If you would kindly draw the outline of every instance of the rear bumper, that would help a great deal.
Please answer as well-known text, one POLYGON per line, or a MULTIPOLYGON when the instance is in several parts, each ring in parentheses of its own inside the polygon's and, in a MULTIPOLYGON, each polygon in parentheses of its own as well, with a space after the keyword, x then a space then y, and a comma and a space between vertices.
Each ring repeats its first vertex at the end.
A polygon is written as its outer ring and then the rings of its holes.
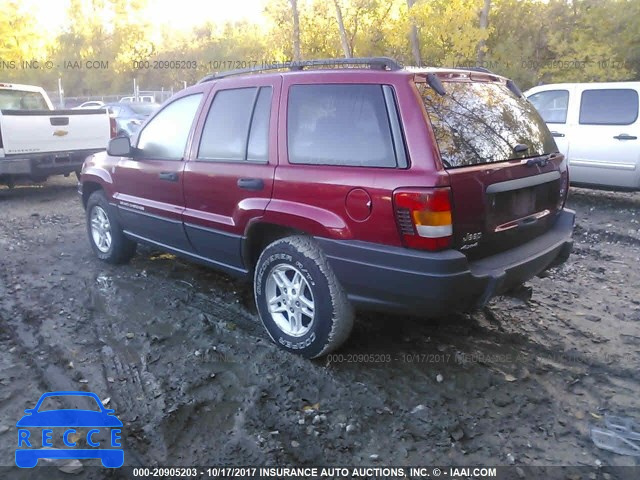
POLYGON ((37 177, 69 173, 80 170, 86 157, 101 151, 105 149, 91 149, 68 152, 41 153, 9 156, 4 158, 0 158, 0 175, 25 176, 37 177))
POLYGON ((572 236, 576 213, 565 208, 558 216, 552 228, 544 234, 525 244, 507 251, 470 263, 464 254, 454 250, 433 253, 356 241, 340 241, 317 238, 339 280, 353 303, 361 308, 398 312, 410 312, 430 316, 436 316, 456 311, 478 308, 486 304, 490 298, 526 281, 550 267, 565 262, 569 255, 573 244, 572 236))

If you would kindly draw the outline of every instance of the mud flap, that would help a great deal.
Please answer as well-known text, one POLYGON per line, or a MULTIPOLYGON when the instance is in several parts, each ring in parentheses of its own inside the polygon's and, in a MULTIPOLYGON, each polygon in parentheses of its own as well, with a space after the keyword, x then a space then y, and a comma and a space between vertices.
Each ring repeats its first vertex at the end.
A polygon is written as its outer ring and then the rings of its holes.
POLYGON ((487 285, 483 293, 474 305, 474 309, 481 309, 486 306, 490 299, 500 291, 505 280, 506 276, 506 272, 502 271, 502 272, 495 274, 491 276, 487 285))

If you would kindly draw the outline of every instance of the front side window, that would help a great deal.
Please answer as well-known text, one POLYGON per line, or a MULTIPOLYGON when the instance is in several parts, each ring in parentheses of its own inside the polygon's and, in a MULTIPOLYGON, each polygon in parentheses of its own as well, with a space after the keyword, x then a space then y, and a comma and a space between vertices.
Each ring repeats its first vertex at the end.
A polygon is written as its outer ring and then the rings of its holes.
POLYGON ((634 123, 638 117, 638 94, 635 90, 629 89, 595 89, 582 91, 579 124, 604 125, 628 125, 634 123))
POLYGON ((566 123, 569 97, 569 92, 566 90, 552 90, 550 91, 539 92, 532 95, 528 98, 538 111, 546 123, 566 123))
POLYGON ((195 94, 180 98, 168 105, 152 119, 140 134, 137 147, 141 151, 139 156, 152 159, 173 160, 183 160, 187 139, 203 94, 195 94))
POLYGON ((326 85, 295 85, 290 88, 288 104, 288 151, 290 163, 306 164, 378 167, 396 167, 397 163, 385 99, 382 85, 340 85, 328 84, 326 85))

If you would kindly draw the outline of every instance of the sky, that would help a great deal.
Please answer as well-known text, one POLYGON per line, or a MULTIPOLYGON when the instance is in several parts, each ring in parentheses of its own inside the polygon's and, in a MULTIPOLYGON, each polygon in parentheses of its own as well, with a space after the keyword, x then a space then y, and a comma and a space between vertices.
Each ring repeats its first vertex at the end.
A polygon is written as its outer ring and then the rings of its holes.
MULTIPOLYGON (((245 19, 260 24, 263 16, 264 0, 149 0, 149 7, 146 14, 151 22, 158 25, 163 24, 170 24, 175 30, 185 30, 209 20, 219 23, 245 19)), ((68 0, 20 0, 24 7, 35 12, 42 27, 51 31, 59 28, 64 23, 69 2, 68 0)))

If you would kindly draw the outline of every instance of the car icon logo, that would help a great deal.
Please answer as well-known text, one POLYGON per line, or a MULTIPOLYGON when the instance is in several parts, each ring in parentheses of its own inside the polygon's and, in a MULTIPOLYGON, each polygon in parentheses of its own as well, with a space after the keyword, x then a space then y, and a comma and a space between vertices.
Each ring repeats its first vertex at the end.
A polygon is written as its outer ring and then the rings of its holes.
POLYGON ((76 391, 48 392, 42 395, 34 408, 25 410, 26 414, 15 424, 18 428, 18 447, 15 453, 16 465, 21 468, 34 468, 40 459, 100 459, 105 468, 120 468, 124 462, 124 451, 120 442, 122 422, 114 415, 114 410, 105 408, 100 399, 95 393, 76 391), (91 409, 78 408, 70 409, 41 409, 43 402, 51 403, 50 397, 73 397, 86 403, 91 409), (76 448, 82 439, 88 448, 76 448), (106 441, 103 437, 108 434, 106 441))

